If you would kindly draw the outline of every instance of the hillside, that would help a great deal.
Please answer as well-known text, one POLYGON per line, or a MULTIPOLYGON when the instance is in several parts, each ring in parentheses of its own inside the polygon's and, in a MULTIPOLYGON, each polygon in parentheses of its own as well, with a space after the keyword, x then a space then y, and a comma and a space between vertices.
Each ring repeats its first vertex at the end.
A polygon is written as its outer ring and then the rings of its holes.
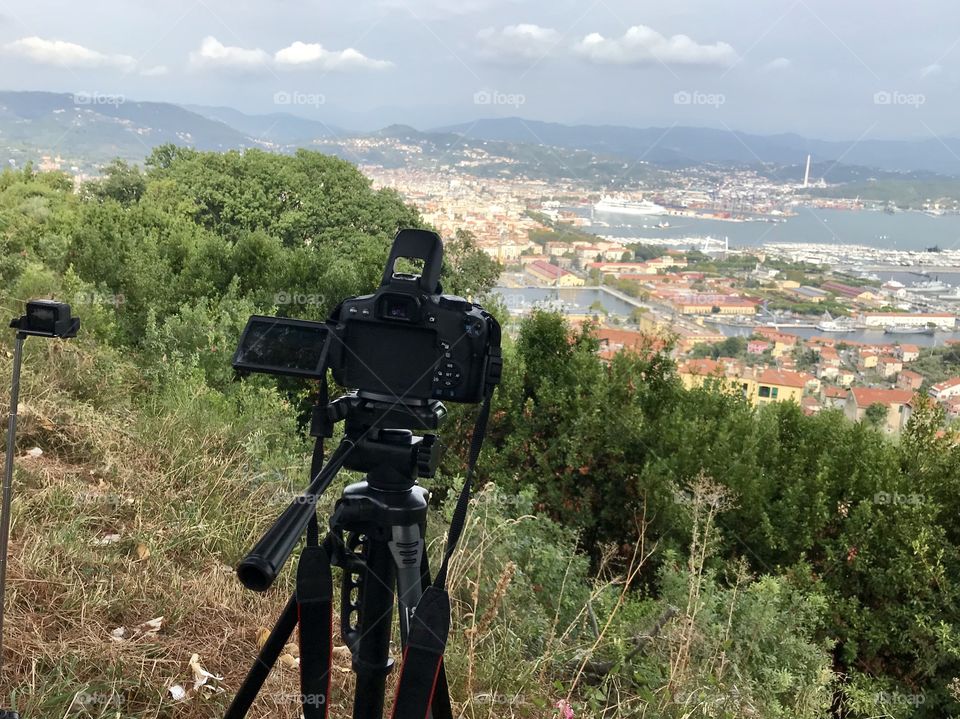
MULTIPOLYGON (((560 315, 535 311, 504 341, 504 375, 495 397, 470 520, 450 572, 454 614, 447 658, 457 716, 527 719, 590 719, 677 719, 708 715, 721 719, 826 719, 837 706, 845 718, 941 719, 960 710, 955 647, 960 639, 960 448, 930 404, 918 401, 898 442, 833 410, 808 417, 791 401, 754 407, 743 396, 712 386, 686 390, 665 351, 624 351, 602 360, 593 327, 571 328, 560 315)), ((302 431, 313 386, 258 376, 236 383, 228 358, 250 313, 321 319, 340 299, 376 288, 392 233, 422 220, 391 191, 374 191, 355 166, 319 153, 208 153, 165 145, 153 154, 147 175, 125 167, 78 192, 58 173, 7 172, 0 175, 0 304, 6 317, 20 313, 24 297, 68 298, 85 325, 75 341, 28 343, 11 548, 7 679, 11 700, 26 717, 207 717, 221 715, 292 586, 292 568, 263 596, 242 591, 230 569, 304 484, 310 446, 302 431), (194 688, 196 665, 219 677, 194 688)), ((430 549, 435 559, 463 472, 476 407, 456 405, 441 429, 446 451, 431 489, 430 549)), ((443 285, 448 291, 482 297, 498 273, 468 234, 448 243, 443 285)), ((291 645, 252 716, 297 717, 296 647, 291 645)), ((351 682, 340 637, 332 710, 344 715, 351 682)), ((0 373, 9 376, 11 332, 0 336, 0 373)), ((325 516, 350 473, 341 476, 317 508, 325 516)))
POLYGON ((13 157, 35 155, 37 150, 84 164, 106 162, 116 157, 139 162, 155 147, 169 142, 205 150, 223 150, 257 146, 255 142, 240 131, 172 104, 134 101, 116 96, 93 94, 62 94, 42 92, 0 92, 0 147, 8 148, 13 157))

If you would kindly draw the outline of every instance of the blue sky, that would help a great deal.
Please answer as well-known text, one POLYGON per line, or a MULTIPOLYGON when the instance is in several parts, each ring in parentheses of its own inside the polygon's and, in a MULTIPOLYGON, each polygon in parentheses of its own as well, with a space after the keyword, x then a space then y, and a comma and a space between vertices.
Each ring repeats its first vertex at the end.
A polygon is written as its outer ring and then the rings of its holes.
POLYGON ((513 115, 556 122, 643 126, 700 125, 765 133, 793 132, 832 139, 951 136, 960 134, 956 97, 960 75, 960 6, 941 0, 919 0, 897 6, 864 0, 763 2, 741 0, 657 3, 620 0, 371 0, 322 2, 187 0, 147 3, 105 0, 80 3, 8 0, 0 8, 1 88, 118 94, 134 99, 231 106, 251 113, 286 111, 351 128, 369 129, 400 121, 424 128, 488 117, 513 115))

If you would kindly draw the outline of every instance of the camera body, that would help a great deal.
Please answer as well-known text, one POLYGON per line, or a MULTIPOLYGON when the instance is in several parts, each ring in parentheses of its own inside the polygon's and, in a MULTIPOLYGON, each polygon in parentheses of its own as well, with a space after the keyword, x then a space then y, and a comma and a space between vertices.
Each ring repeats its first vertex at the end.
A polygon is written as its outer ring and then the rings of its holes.
POLYGON ((375 293, 346 299, 334 310, 326 324, 276 318, 253 317, 248 324, 234 358, 234 367, 242 371, 259 371, 320 379, 329 366, 335 380, 344 387, 357 389, 366 396, 391 402, 412 404, 433 400, 473 403, 481 401, 491 386, 499 382, 501 363, 500 351, 501 331, 496 319, 476 304, 459 297, 443 294, 439 282, 442 263, 442 241, 436 233, 422 230, 403 229, 396 235, 380 286, 375 293), (420 275, 398 271, 397 262, 403 260, 423 263, 420 275), (314 351, 302 352, 305 343, 314 351))

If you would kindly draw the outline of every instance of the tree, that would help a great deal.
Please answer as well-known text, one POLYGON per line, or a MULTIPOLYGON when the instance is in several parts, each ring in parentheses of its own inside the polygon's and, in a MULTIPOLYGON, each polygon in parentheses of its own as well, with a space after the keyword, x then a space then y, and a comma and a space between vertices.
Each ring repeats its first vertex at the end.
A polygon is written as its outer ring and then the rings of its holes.
POLYGON ((865 411, 865 419, 867 423, 874 427, 879 428, 886 423, 889 407, 881 402, 876 402, 867 407, 865 411))
POLYGON ((444 269, 443 280, 446 292, 470 298, 481 298, 495 286, 503 269, 502 265, 492 258, 479 247, 475 236, 467 230, 458 229, 454 237, 446 242, 444 248, 444 269))
POLYGON ((138 202, 146 190, 146 180, 137 166, 131 166, 121 160, 116 160, 104 169, 103 178, 98 181, 83 185, 87 195, 100 201, 111 199, 123 205, 129 205, 138 202))

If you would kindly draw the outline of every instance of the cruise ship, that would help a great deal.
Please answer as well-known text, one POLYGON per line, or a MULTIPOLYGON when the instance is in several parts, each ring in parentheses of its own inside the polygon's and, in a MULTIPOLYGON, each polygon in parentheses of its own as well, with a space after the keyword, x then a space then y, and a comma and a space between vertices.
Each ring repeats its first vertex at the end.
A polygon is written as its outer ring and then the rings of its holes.
POLYGON ((624 199, 608 196, 603 196, 599 201, 592 206, 595 212, 625 215, 642 216, 655 216, 664 214, 667 209, 648 200, 639 200, 639 201, 624 199))

